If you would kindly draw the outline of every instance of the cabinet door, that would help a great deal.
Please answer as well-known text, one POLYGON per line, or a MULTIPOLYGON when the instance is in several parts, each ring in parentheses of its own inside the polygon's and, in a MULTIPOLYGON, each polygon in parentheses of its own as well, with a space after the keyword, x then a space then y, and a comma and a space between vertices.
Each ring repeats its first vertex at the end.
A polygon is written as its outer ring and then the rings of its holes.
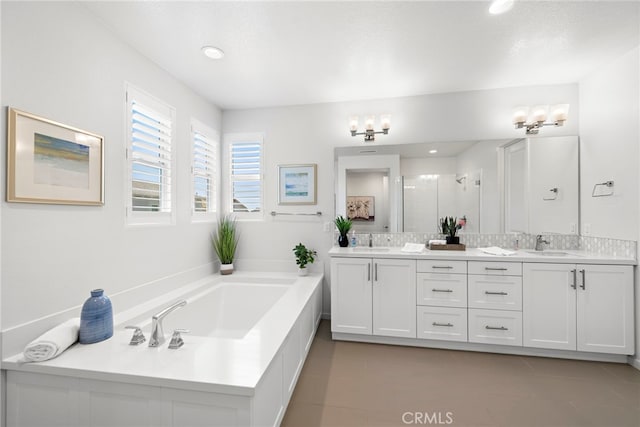
POLYGON ((579 275, 577 297, 577 350, 582 351, 621 354, 634 354, 633 271, 633 267, 629 266, 594 265, 577 265, 579 275))
POLYGON ((331 326, 333 332, 353 333, 371 335, 372 331, 372 259, 350 258, 332 258, 331 263, 331 326))
POLYGON ((373 335, 416 338, 416 260, 381 259, 373 259, 373 335))
POLYGON ((576 350, 576 294, 574 276, 575 265, 567 264, 523 263, 523 346, 528 347, 571 350, 576 350))

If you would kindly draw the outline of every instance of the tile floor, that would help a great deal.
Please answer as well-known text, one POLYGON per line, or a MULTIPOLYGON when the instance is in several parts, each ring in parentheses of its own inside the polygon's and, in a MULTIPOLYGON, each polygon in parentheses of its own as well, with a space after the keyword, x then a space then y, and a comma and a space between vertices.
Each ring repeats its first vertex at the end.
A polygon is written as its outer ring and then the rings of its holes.
POLYGON ((320 326, 282 423, 282 427, 447 425, 456 426, 640 426, 640 372, 629 365, 544 358, 332 341, 329 321, 324 320, 320 326))

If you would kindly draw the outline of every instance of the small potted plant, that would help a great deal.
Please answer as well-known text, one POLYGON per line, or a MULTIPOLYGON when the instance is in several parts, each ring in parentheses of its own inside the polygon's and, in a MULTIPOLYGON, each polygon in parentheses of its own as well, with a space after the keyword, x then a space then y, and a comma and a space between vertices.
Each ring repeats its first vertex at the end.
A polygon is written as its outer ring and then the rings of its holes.
POLYGON ((308 273, 307 264, 310 264, 314 262, 314 258, 317 254, 316 250, 309 249, 301 243, 300 243, 293 248, 296 259, 296 263, 299 267, 298 274, 301 276, 306 276, 308 273))
POLYGON ((348 247, 349 245, 348 233, 352 226, 352 221, 349 219, 342 216, 338 216, 334 221, 337 229, 340 235, 338 239, 338 243, 340 247, 348 247))
POLYGON ((229 215, 225 215, 219 219, 216 230, 212 236, 212 244, 221 264, 220 269, 220 273, 224 275, 231 274, 233 271, 233 262, 238 243, 238 236, 236 228, 236 220, 229 215))
POLYGON ((459 244, 459 236, 456 236, 457 232, 462 226, 458 223, 457 218, 451 217, 445 217, 440 219, 442 233, 446 235, 446 244, 459 244))

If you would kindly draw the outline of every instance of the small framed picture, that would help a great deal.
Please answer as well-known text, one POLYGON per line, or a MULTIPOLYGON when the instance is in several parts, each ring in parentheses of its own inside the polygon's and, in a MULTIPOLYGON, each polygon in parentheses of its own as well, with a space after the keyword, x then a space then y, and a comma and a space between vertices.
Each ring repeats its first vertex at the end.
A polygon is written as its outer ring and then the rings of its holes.
POLYGON ((317 188, 316 178, 317 170, 317 164, 303 164, 299 165, 278 165, 278 183, 279 187, 278 192, 278 205, 313 205, 317 204, 316 192, 317 188))
POLYGON ((356 221, 375 221, 375 198, 372 196, 347 196, 347 215, 348 219, 356 221))
POLYGON ((104 140, 101 136, 65 125, 9 107, 8 113, 7 184, 7 202, 82 205, 104 205, 104 140))

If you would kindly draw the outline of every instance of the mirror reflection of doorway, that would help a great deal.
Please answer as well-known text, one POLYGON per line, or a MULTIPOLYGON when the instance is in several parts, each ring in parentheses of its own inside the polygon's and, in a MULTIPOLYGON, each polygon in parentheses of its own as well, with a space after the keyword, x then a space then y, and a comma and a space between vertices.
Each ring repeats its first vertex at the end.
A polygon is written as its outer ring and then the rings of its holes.
POLYGON ((355 229, 359 232, 389 232, 390 213, 389 194, 389 169, 383 169, 377 170, 369 169, 347 169, 346 174, 346 216, 353 221, 355 229))

